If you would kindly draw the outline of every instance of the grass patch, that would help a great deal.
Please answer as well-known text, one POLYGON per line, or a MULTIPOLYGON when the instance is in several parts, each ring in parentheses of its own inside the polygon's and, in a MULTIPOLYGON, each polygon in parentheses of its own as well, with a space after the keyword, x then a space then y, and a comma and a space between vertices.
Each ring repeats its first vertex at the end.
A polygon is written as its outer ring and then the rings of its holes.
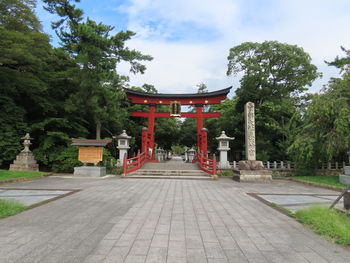
POLYGON ((16 178, 32 178, 39 177, 47 173, 43 172, 27 171, 16 171, 4 170, 0 170, 0 181, 5 180, 16 178))
POLYGON ((333 209, 329 209, 328 207, 320 206, 315 206, 306 209, 300 210, 295 213, 297 220, 305 224, 311 228, 315 232, 323 236, 328 240, 332 241, 339 244, 350 245, 350 217, 333 209))
POLYGON ((306 181, 319 183, 334 186, 341 187, 345 187, 347 186, 340 183, 339 182, 339 176, 329 176, 316 175, 312 176, 295 176, 291 178, 293 178, 306 181))
POLYGON ((232 177, 233 175, 233 174, 232 170, 219 170, 217 173, 218 176, 223 177, 232 177))
POLYGON ((291 217, 294 217, 294 213, 292 212, 288 209, 282 206, 278 205, 275 203, 271 202, 270 204, 272 208, 273 207, 279 210, 285 214, 291 217))
POLYGON ((23 205, 16 201, 10 200, 0 200, 0 218, 2 218, 14 215, 27 209, 27 206, 23 205))

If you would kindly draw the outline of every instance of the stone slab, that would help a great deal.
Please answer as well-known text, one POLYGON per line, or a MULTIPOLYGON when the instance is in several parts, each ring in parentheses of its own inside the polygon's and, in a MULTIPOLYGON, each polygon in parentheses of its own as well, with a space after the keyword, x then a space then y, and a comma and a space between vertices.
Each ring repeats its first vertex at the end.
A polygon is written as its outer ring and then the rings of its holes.
POLYGON ((234 175, 233 174, 233 179, 240 182, 268 182, 272 180, 272 172, 268 170, 238 170, 234 169, 233 171, 234 175))
POLYGON ((80 167, 74 167, 74 176, 95 177, 101 177, 106 176, 106 167, 88 166, 82 166, 80 167))
POLYGON ((344 174, 346 175, 350 175, 350 166, 344 166, 344 174))
MULTIPOLYGON (((271 204, 272 203, 285 208, 292 212, 295 212, 299 210, 307 208, 313 205, 323 205, 330 206, 333 202, 338 196, 337 194, 331 195, 326 195, 304 194, 288 194, 287 195, 281 194, 257 194, 258 196, 271 204)), ((336 206, 338 208, 343 208, 343 200, 342 198, 336 206)))
POLYGON ((339 182, 342 184, 350 186, 350 175, 339 175, 339 182))
POLYGON ((58 197, 62 195, 70 193, 72 191, 54 190, 41 190, 19 189, 2 189, 0 192, 0 199, 11 200, 17 201, 22 204, 28 206, 29 206, 54 198, 58 197))

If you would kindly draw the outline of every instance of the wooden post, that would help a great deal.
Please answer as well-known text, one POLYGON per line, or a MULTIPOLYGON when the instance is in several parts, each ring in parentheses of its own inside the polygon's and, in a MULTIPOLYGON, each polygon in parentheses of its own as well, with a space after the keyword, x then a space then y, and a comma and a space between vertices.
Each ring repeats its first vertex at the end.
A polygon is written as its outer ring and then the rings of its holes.
POLYGON ((123 161, 123 176, 126 176, 127 172, 127 158, 128 157, 124 156, 123 161))
POLYGON ((267 169, 270 169, 270 163, 271 162, 267 161, 267 169))
POLYGON ((142 142, 141 151, 143 152, 147 152, 148 144, 148 129, 144 127, 142 130, 142 142))
POLYGON ((149 110, 148 127, 148 148, 152 150, 152 155, 151 153, 150 159, 153 160, 154 158, 154 151, 155 153, 154 144, 154 130, 155 116, 155 112, 156 108, 155 104, 150 104, 149 106, 149 110))
POLYGON ((201 150, 204 155, 204 156, 208 157, 207 154, 208 153, 207 150, 207 136, 208 132, 206 128, 202 128, 201 131, 201 150))
POLYGON ((277 163, 278 162, 274 161, 274 169, 277 169, 277 163))
POLYGON ((213 162, 213 174, 214 178, 217 178, 216 171, 217 167, 216 169, 216 159, 214 155, 213 162))
POLYGON ((201 131, 203 127, 203 104, 196 104, 196 111, 197 117, 196 115, 197 123, 197 149, 200 150, 202 149, 201 142, 202 142, 201 137, 201 131))

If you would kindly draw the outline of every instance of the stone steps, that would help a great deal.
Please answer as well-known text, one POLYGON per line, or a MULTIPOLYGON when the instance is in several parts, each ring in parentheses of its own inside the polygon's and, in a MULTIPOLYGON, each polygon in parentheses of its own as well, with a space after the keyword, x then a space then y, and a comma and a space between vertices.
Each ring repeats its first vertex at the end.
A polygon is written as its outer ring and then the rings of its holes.
POLYGON ((177 176, 153 175, 128 175, 123 178, 143 179, 172 179, 191 180, 213 180, 213 178, 212 177, 208 175, 204 176, 177 176))
POLYGON ((125 177, 130 178, 154 178, 173 179, 207 179, 211 180, 212 176, 200 170, 157 170, 141 169, 126 175, 125 177))

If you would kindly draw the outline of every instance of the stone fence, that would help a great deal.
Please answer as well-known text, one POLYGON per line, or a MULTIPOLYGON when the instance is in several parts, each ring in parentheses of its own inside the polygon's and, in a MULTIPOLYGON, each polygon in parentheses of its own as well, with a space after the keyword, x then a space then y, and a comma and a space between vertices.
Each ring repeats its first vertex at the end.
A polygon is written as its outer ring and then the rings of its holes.
MULTIPOLYGON (((264 165, 267 169, 272 170, 292 170, 296 168, 294 163, 290 161, 266 161, 268 162, 263 162, 264 165)), ((350 162, 331 162, 327 163, 323 163, 319 168, 318 166, 318 170, 339 170, 343 169, 344 166, 350 166, 350 162)), ((236 161, 232 161, 234 162, 230 162, 231 168, 236 169, 238 168, 238 162, 236 161)))

